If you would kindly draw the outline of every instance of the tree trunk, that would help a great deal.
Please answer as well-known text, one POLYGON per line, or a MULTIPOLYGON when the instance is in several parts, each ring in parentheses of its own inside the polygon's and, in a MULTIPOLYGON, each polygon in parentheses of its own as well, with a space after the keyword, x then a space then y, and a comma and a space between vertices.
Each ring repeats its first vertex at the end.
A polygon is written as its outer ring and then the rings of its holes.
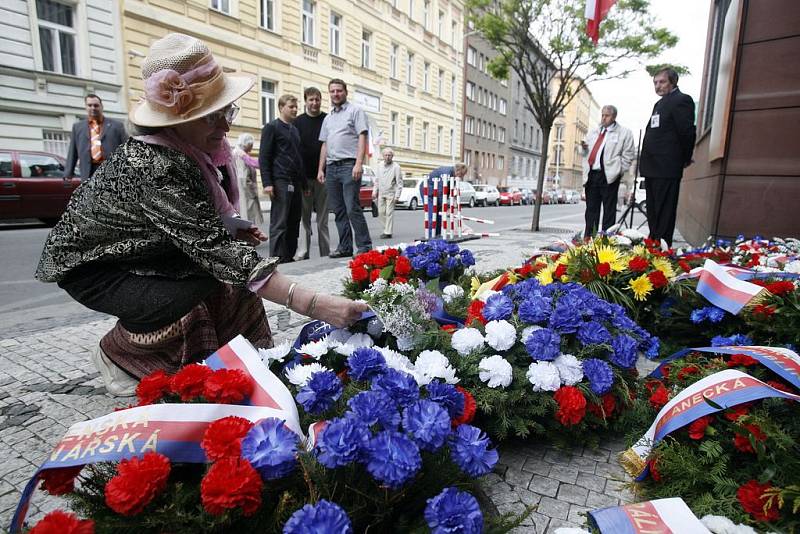
POLYGON ((549 137, 552 129, 548 127, 542 127, 542 133, 543 137, 542 144, 542 158, 538 176, 535 202, 531 226, 531 231, 538 232, 540 227, 539 224, 541 207, 543 196, 543 189, 545 173, 548 160, 549 144, 549 137))

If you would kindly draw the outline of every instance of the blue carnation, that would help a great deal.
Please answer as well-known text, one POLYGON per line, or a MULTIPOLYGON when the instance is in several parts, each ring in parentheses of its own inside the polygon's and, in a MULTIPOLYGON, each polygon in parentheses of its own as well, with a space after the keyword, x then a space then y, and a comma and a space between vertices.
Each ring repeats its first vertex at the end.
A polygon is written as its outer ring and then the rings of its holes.
POLYGON ((458 245, 454 243, 447 243, 445 250, 451 256, 458 254, 460 249, 458 245))
POLYGON ((304 387, 300 390, 296 396, 297 402, 301 404, 306 412, 312 414, 321 414, 331 408, 335 402, 341 395, 343 390, 341 382, 333 371, 325 370, 313 374, 311 378, 304 387))
POLYGON ((283 534, 353 534, 351 521, 343 509, 335 503, 322 499, 315 504, 307 504, 295 512, 284 525, 283 534))
POLYGON ((442 273, 442 268, 440 264, 431 262, 427 264, 426 271, 426 275, 430 278, 435 278, 439 277, 442 273))
POLYGON ((443 445, 450 431, 451 423, 447 410, 437 403, 429 400, 420 400, 404 409, 402 420, 404 429, 422 450, 436 451, 443 445))
POLYGON ((525 346, 530 356, 535 360, 554 361, 560 354, 560 345, 561 339, 559 334, 547 328, 543 328, 533 332, 525 342, 525 346))
POLYGON ((725 317, 726 312, 722 309, 715 306, 712 306, 707 308, 706 318, 712 323, 718 323, 722 321, 725 317))
POLYGON ((706 318, 707 308, 703 307, 705 308, 695 309, 690 313, 690 319, 694 324, 698 324, 703 322, 706 318))
POLYGON ((659 308, 659 312, 661 316, 666 317, 671 317, 673 314, 672 308, 677 302, 675 298, 671 297, 667 297, 663 302, 659 308))
POLYGON ((482 476, 490 472, 497 463, 499 456, 497 451, 491 447, 491 441, 481 429, 467 424, 462 424, 455 429, 450 436, 449 443, 451 458, 462 471, 474 478, 482 476))
POLYGON ((711 339, 711 346, 731 346, 752 345, 754 340, 745 335, 739 334, 735 334, 729 337, 717 336, 711 339))
POLYGON ((384 429, 389 429, 396 430, 400 423, 400 415, 395 402, 389 395, 382 391, 363 391, 350 398, 347 404, 353 414, 369 427, 378 424, 384 429))
POLYGON ((418 255, 411 258, 411 264, 413 269, 418 271, 422 271, 426 270, 429 260, 427 256, 422 255, 418 255))
POLYGON ((460 264, 459 260, 454 257, 448 257, 446 261, 446 268, 451 271, 459 267, 461 265, 460 264))
POLYGON ((370 433, 367 427, 362 421, 351 415, 329 421, 320 434, 317 444, 317 460, 326 467, 333 468, 348 465, 355 461, 359 460, 369 441, 370 433))
POLYGON ((562 334, 569 333, 573 333, 577 331, 579 327, 583 325, 583 321, 578 309, 572 306, 559 302, 556 306, 550 318, 548 327, 562 334))
POLYGON ((621 330, 633 330, 637 325, 634 321, 629 318, 625 310, 622 306, 615 304, 609 304, 612 314, 610 318, 613 326, 621 330))
POLYGON ((356 380, 368 380, 381 373, 387 368, 384 356, 376 349, 369 347, 361 347, 354 350, 348 358, 347 363, 349 370, 349 375, 356 380))
POLYGON ((421 467, 422 463, 419 449, 415 443, 399 432, 389 430, 385 430, 378 433, 368 442, 368 458, 366 464, 367 471, 379 482, 391 488, 398 488, 415 476, 421 467))
POLYGON ((537 295, 533 295, 525 299, 520 305, 518 311, 519 318, 524 322, 532 325, 542 323, 548 320, 552 311, 551 299, 537 295))
POLYGON ((660 339, 654 336, 649 336, 647 340, 647 344, 644 350, 645 357, 652 360, 659 356, 660 348, 660 339))
POLYGON ((584 374, 589 381, 590 388, 596 395, 602 395, 610 391, 614 379, 612 370, 608 363, 599 359, 587 359, 582 362, 584 374))
POLYGON ((612 347, 613 351, 610 357, 611 362, 619 367, 626 368, 632 368, 638 359, 637 344, 636 340, 629 336, 624 334, 615 337, 612 341, 612 347))
POLYGON ((461 260, 462 264, 466 267, 475 265, 475 260, 473 255, 471 251, 465 249, 460 251, 461 260))
POLYGON ((483 530, 483 517, 477 500, 470 493, 460 491, 453 487, 448 487, 435 497, 428 499, 424 514, 426 522, 430 529, 432 534, 481 534, 483 530))
POLYGON ((590 299, 589 305, 594 319, 601 321, 608 321, 614 316, 614 310, 608 302, 599 298, 590 299))
POLYGON ((432 380, 426 387, 428 399, 437 403, 446 409, 451 419, 458 419, 463 413, 465 402, 464 396, 453 385, 441 382, 437 380, 432 380))
POLYGON ((248 461, 259 473, 263 479, 269 480, 282 478, 290 474, 296 464, 298 436, 284 425, 284 421, 276 418, 267 418, 256 424, 251 428, 241 442, 241 456, 248 461))
POLYGON ((577 339, 584 345, 610 344, 612 339, 611 335, 603 325, 596 321, 591 321, 584 324, 584 326, 577 331, 577 339))
POLYGON ((499 293, 493 295, 488 298, 482 311, 484 318, 488 321, 496 321, 508 319, 513 312, 513 303, 511 299, 505 295, 499 293))
POLYGON ((399 405, 403 407, 407 406, 419 399, 419 388, 414 378, 409 374, 390 368, 384 373, 373 379, 371 386, 374 391, 381 391, 385 393, 399 405))

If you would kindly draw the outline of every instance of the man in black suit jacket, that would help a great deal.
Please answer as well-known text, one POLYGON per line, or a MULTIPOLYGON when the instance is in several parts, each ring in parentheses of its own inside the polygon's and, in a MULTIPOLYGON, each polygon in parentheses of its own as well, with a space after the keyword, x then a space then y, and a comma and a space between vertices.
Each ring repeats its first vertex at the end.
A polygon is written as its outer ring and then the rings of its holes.
POLYGON ((678 73, 673 68, 665 68, 656 73, 653 79, 656 94, 662 97, 655 105, 648 125, 646 129, 640 156, 640 174, 645 177, 646 199, 646 208, 651 239, 659 240, 664 239, 671 248, 675 225, 680 183, 683 173, 683 169, 691 164, 696 135, 695 128, 695 107, 693 99, 679 90, 677 86, 678 73))
POLYGON ((121 122, 105 117, 103 113, 103 105, 101 100, 96 94, 86 94, 85 100, 87 119, 76 122, 72 128, 70 143, 68 151, 65 172, 65 176, 73 176, 76 163, 80 162, 80 177, 87 180, 105 159, 109 157, 118 146, 126 141, 128 136, 124 126, 121 122))

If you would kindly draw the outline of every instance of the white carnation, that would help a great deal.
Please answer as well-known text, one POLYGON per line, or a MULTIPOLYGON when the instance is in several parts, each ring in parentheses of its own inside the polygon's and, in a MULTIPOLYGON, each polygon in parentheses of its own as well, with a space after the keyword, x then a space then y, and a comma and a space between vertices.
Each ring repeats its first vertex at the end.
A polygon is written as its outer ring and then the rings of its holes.
POLYGON ((496 350, 501 351, 507 350, 513 346, 516 341, 516 329, 512 324, 505 320, 489 321, 485 326, 486 335, 485 338, 487 343, 496 350))
POLYGON ((542 327, 537 325, 533 325, 527 327, 522 331, 520 340, 521 339, 522 343, 525 343, 532 333, 540 329, 542 329, 542 327))
POLYGON ((333 345, 337 343, 345 343, 352 335, 352 333, 346 329, 336 329, 329 333, 327 337, 329 344, 333 345))
POLYGON ((499 291, 491 290, 487 290, 485 291, 479 295, 478 299, 481 301, 485 303, 490 297, 496 294, 500 294, 500 292, 499 291))
POLYGON ((557 391, 561 385, 558 370, 554 364, 548 361, 539 361, 531 363, 527 371, 526 376, 533 387, 533 391, 557 391))
POLYGON ((415 342, 413 337, 409 336, 399 336, 395 339, 397 340, 398 349, 401 351, 408 351, 414 348, 415 342))
POLYGON ((309 342, 299 347, 297 351, 298 353, 306 355, 316 360, 318 360, 327 353, 330 347, 326 338, 319 339, 321 340, 309 342))
POLYGON ((584 375, 581 362, 572 354, 561 354, 554 362, 559 374, 562 383, 569 386, 573 386, 578 383, 583 379, 584 375))
POLYGON ((612 237, 612 240, 615 244, 623 246, 628 246, 632 245, 633 241, 627 237, 622 235, 617 235, 612 237))
POLYGON ((484 336, 476 328, 462 328, 453 333, 451 340, 451 345, 460 355, 465 356, 476 350, 484 348, 484 336))
POLYGON ((315 373, 328 370, 327 368, 316 362, 305 365, 296 365, 285 372, 287 379, 293 384, 298 387, 302 387, 306 385, 311 378, 315 373))
POLYGON ((377 347, 383 356, 388 367, 394 369, 408 373, 412 373, 415 369, 414 364, 404 355, 387 347, 377 347))
POLYGON ((443 289, 443 298, 444 302, 448 304, 455 300, 462 298, 464 295, 464 289, 460 286, 452 284, 447 286, 443 289))
POLYGON ((425 350, 419 354, 414 365, 415 368, 420 377, 425 381, 424 385, 435 379, 441 379, 450 384, 454 384, 460 381, 455 374, 455 369, 451 366, 449 360, 441 352, 433 350, 425 350))
POLYGON ((722 516, 706 515, 699 520, 714 534, 756 534, 756 531, 752 527, 742 524, 734 524, 732 520, 722 516))
POLYGON ((356 349, 364 347, 371 347, 374 343, 372 339, 368 334, 362 333, 357 333, 351 335, 345 342, 334 347, 334 349, 337 353, 348 356, 356 349))
POLYGON ((481 360, 479 364, 479 378, 491 388, 495 388, 499 387, 504 388, 509 386, 512 381, 512 365, 500 355, 492 355, 481 360))
POLYGON ((288 340, 270 349, 259 348, 258 350, 261 358, 265 365, 269 366, 273 360, 274 361, 281 362, 291 351, 292 347, 292 343, 288 340))
POLYGON ((796 273, 800 274, 800 260, 793 260, 793 261, 786 263, 784 267, 784 271, 787 272, 792 273, 796 273))
POLYGON ((643 240, 646 236, 641 232, 635 229, 631 228, 620 230, 620 234, 634 241, 638 241, 643 240))

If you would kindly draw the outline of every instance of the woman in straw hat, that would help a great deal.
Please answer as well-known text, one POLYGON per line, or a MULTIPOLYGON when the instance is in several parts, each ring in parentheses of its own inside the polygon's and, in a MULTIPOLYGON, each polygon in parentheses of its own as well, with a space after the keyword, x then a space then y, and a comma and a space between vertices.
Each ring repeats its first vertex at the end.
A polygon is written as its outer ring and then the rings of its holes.
POLYGON ((261 298, 280 303, 297 312, 343 327, 357 320, 367 305, 306 289, 277 272, 278 258, 261 258, 253 247, 266 238, 260 230, 237 217, 238 191, 226 135, 238 109, 234 103, 252 87, 252 78, 225 74, 203 42, 184 34, 170 34, 154 43, 142 66, 145 97, 130 113, 130 121, 143 132, 122 144, 88 181, 75 191, 64 215, 48 236, 36 275, 39 280, 57 283, 82 305, 120 318, 114 328, 102 338, 93 359, 112 394, 132 394, 138 379, 160 368, 172 373, 185 364, 201 360, 240 333, 258 347, 271 347, 272 341, 261 298))

